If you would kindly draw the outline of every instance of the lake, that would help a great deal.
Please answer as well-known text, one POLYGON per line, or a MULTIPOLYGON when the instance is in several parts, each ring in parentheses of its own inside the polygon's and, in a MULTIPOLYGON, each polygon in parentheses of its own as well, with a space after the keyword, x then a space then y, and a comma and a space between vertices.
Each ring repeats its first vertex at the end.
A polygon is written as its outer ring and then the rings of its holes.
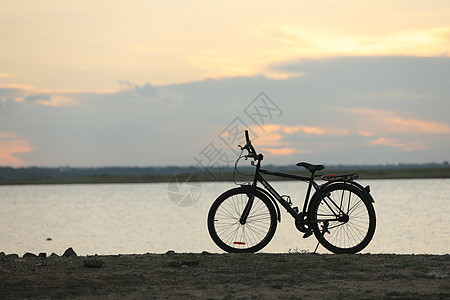
MULTIPOLYGON (((185 188, 195 195, 195 204, 185 206, 174 198, 171 186, 167 183, 143 184, 40 185, 0 186, 0 251, 22 255, 26 252, 38 253, 42 252, 62 254, 70 246, 80 255, 107 254, 162 253, 172 249, 178 252, 222 252, 211 240, 207 231, 206 220, 209 207, 219 194, 236 185, 228 182, 208 182, 185 188)), ((377 227, 373 240, 362 253, 433 254, 450 254, 450 179, 409 179, 405 180, 359 180, 362 185, 370 184, 377 218, 377 227)), ((273 239, 261 252, 313 251, 317 243, 314 236, 304 240, 301 233, 297 231, 291 217, 282 209, 282 220, 273 239)), ((290 195, 295 205, 301 206, 307 184, 293 181, 281 181, 272 183, 279 193, 290 195)), ((323 247, 319 246, 318 253, 329 253, 323 247)))

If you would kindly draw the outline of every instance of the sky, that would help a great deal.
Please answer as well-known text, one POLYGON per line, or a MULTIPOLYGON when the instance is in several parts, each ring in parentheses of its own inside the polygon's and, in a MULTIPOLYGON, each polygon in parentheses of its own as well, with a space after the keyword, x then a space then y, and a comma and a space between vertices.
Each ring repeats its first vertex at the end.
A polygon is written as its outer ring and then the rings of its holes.
POLYGON ((450 2, 446 0, 398 0, 236 1, 113 1, 1 0, 0 5, 0 166, 22 167, 27 166, 182 166, 195 165, 205 167, 229 165, 236 159, 238 144, 244 143, 243 130, 248 128, 256 149, 265 155, 265 163, 287 165, 301 161, 330 164, 385 164, 443 162, 450 160, 450 2))

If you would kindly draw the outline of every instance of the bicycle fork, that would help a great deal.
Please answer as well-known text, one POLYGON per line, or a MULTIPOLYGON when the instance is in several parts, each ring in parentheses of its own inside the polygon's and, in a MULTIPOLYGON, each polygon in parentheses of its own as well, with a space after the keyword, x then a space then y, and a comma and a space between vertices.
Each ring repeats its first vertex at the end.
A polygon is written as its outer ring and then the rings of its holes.
POLYGON ((253 192, 248 195, 249 197, 249 198, 242 214, 239 221, 240 221, 240 224, 243 225, 246 223, 248 216, 253 205, 254 199, 254 192, 253 192))
POLYGON ((256 166, 255 175, 253 181, 251 192, 248 195, 248 201, 240 218, 240 224, 243 225, 246 223, 248 217, 254 201, 254 195, 256 190, 257 180, 260 168, 260 164, 262 159, 261 153, 258 157, 256 166))

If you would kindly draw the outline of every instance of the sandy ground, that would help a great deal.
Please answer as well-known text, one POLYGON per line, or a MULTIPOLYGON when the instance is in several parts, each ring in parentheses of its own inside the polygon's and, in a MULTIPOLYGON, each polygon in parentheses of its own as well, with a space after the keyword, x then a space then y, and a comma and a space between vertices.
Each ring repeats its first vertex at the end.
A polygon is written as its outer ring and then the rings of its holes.
POLYGON ((325 255, 301 253, 277 254, 211 254, 207 253, 195 254, 181 254, 169 252, 165 254, 117 255, 118 256, 25 258, 9 257, 0 257, 0 299, 49 298, 109 299, 113 298, 152 299, 170 298, 187 299, 376 299, 450 299, 450 255, 325 255))

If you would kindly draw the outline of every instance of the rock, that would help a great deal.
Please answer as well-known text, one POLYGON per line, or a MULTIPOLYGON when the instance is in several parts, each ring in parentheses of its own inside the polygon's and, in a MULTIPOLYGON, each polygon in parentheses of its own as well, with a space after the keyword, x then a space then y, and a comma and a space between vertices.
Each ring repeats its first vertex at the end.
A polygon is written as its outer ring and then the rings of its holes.
POLYGON ((91 268, 100 268, 105 263, 102 260, 94 258, 90 259, 88 259, 84 260, 84 267, 91 268))
POLYGON ((282 289, 283 286, 282 283, 277 282, 272 284, 271 283, 271 287, 277 289, 282 289))
POLYGON ((170 267, 185 267, 183 268, 197 266, 200 264, 200 261, 196 260, 183 260, 181 261, 170 261, 166 264, 170 267))
POLYGON ((73 247, 69 247, 64 253, 62 256, 67 257, 76 257, 77 255, 73 249, 71 248, 73 247))
POLYGON ((52 241, 52 238, 49 237, 45 240, 49 241, 52 241))
POLYGON ((26 252, 23 256, 23 258, 35 258, 38 256, 33 253, 27 252, 26 252))

